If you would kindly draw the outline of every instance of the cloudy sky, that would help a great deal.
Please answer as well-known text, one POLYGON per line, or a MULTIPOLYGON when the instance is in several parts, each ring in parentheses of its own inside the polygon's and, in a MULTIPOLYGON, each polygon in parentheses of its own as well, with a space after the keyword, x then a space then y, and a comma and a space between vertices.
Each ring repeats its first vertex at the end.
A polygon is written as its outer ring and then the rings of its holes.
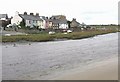
POLYGON ((120 0, 0 0, 0 7, 0 13, 6 13, 10 16, 9 17, 14 15, 17 10, 19 13, 23 13, 25 11, 29 13, 31 12, 35 13, 39 13, 42 16, 60 15, 66 15, 67 19, 72 20, 72 18, 76 18, 81 24, 83 22, 87 24, 117 24, 118 22, 118 1, 120 0))

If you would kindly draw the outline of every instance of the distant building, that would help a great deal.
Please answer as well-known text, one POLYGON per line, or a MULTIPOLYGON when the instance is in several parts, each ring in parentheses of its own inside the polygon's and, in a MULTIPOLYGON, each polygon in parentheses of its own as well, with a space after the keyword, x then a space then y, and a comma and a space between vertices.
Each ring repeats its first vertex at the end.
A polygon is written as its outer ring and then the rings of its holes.
POLYGON ((55 15, 51 17, 50 18, 52 22, 52 28, 55 29, 68 29, 68 25, 67 21, 66 16, 62 15, 55 15))
POLYGON ((8 18, 8 15, 6 14, 0 14, 0 20, 6 20, 7 22, 8 18))
POLYGON ((0 14, 0 27, 4 27, 5 28, 9 23, 10 25, 10 17, 9 19, 7 14, 0 14))
POLYGON ((40 17, 42 20, 42 27, 40 28, 44 29, 47 29, 52 27, 52 22, 49 18, 44 16, 40 16, 40 17))
POLYGON ((15 16, 13 16, 13 18, 11 20, 11 24, 14 25, 21 25, 22 24, 23 25, 24 23, 24 26, 29 27, 31 28, 36 27, 43 29, 50 29, 48 28, 55 29, 67 29, 71 27, 72 28, 81 27, 79 28, 84 27, 85 29, 86 25, 82 24, 79 23, 79 21, 78 23, 74 17, 72 21, 68 21, 66 18, 66 16, 62 15, 54 15, 48 18, 48 17, 43 16, 39 16, 39 13, 36 13, 34 16, 34 13, 27 14, 27 12, 24 12, 24 14, 19 14, 19 12, 16 12, 15 16))
POLYGON ((74 17, 70 24, 71 29, 72 28, 81 27, 81 24, 79 22, 78 23, 74 17))

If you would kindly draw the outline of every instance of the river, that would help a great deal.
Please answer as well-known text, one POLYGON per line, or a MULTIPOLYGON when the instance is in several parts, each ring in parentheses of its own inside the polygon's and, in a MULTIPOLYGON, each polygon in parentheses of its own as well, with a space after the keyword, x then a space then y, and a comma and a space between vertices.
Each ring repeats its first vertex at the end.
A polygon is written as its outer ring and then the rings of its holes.
POLYGON ((78 40, 74 40, 58 41, 44 42, 18 43, 4 43, 2 46, 2 79, 5 80, 33 80, 37 79, 39 80, 46 79, 50 79, 60 75, 73 69, 80 67, 82 68, 83 67, 94 62, 97 62, 109 59, 110 58, 119 56, 118 55, 118 33, 109 33, 111 34, 100 35, 90 38, 82 39, 78 40))

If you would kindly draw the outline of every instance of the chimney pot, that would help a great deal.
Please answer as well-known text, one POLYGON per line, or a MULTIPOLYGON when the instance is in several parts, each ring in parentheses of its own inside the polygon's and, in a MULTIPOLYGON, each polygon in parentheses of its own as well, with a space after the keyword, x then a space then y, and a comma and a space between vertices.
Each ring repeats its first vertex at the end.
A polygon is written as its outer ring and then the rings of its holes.
POLYGON ((39 13, 36 13, 36 16, 39 16, 39 13))
POLYGON ((73 18, 74 21, 76 21, 76 18, 73 18))
POLYGON ((30 13, 30 15, 35 15, 32 13, 30 13))
POLYGON ((24 15, 27 15, 27 12, 24 12, 24 15))

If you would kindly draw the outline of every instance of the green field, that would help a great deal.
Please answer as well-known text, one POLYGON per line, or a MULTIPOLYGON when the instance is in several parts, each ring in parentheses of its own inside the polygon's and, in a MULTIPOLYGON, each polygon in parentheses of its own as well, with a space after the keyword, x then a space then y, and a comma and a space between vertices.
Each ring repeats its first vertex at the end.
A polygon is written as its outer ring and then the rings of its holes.
POLYGON ((117 32, 117 30, 88 30, 90 31, 86 31, 74 32, 66 34, 60 33, 55 33, 54 35, 50 35, 47 33, 43 34, 45 33, 41 34, 34 34, 22 35, 18 35, 6 36, 2 36, 2 42, 18 42, 23 41, 38 42, 53 41, 56 39, 69 39, 67 40, 72 39, 79 39, 91 37, 95 37, 93 36, 104 34, 117 32))

